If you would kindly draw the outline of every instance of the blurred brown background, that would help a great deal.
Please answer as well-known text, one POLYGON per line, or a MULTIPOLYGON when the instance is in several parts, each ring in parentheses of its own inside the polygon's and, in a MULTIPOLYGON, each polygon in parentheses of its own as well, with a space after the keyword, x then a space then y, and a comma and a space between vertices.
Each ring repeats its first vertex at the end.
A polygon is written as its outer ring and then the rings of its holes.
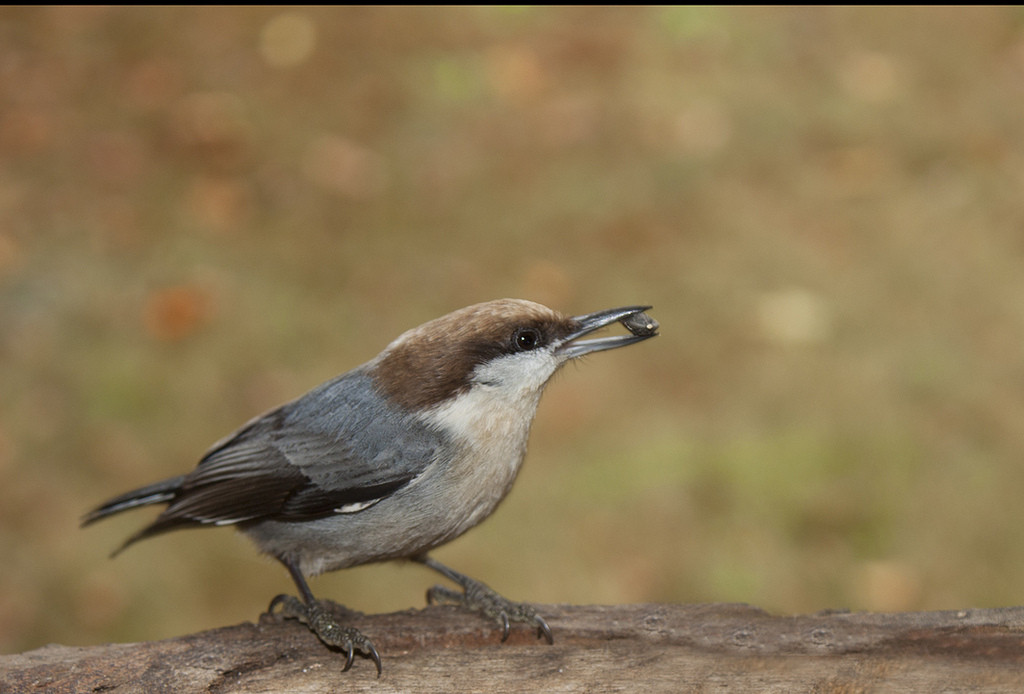
MULTIPOLYGON (((79 531, 79 515, 112 494, 191 469, 208 445, 247 419, 372 356, 399 332, 465 304, 505 296, 530 298, 570 313, 649 301, 664 329, 657 341, 593 358, 557 378, 541 405, 526 466, 511 497, 492 519, 436 555, 514 598, 543 602, 746 601, 780 613, 837 608, 896 610, 1003 605, 1024 602, 1024 13, 1019 9, 274 9, 0 9, 0 650, 159 638, 255 618, 275 593, 293 590, 285 571, 229 530, 189 531, 144 542, 111 562, 106 554, 154 514, 142 511, 79 531)), ((418 606, 435 575, 417 566, 384 564, 314 580, 314 591, 368 612, 418 606)))

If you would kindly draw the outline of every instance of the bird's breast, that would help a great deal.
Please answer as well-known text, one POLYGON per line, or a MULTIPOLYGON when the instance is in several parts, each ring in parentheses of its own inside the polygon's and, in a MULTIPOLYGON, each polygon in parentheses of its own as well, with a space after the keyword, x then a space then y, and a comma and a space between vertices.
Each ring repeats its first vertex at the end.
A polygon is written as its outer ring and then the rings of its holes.
POLYGON ((428 417, 431 423, 450 435, 455 444, 454 455, 443 467, 441 474, 445 481, 442 487, 454 513, 462 517, 461 532, 475 525, 492 512, 510 490, 524 459, 530 430, 539 397, 520 398, 510 401, 495 396, 485 388, 476 387, 432 409, 428 417))

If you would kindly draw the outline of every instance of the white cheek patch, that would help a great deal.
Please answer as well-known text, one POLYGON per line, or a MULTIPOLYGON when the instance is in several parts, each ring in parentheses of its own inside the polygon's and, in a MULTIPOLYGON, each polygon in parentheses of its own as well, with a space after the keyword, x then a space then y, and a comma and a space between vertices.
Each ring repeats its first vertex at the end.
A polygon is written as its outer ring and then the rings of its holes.
POLYGON ((489 451, 488 455, 501 457, 509 453, 514 460, 508 464, 513 468, 517 468, 522 459, 530 427, 544 386, 561 363, 550 351, 537 350, 497 358, 476 368, 471 378, 473 384, 470 389, 440 404, 426 414, 427 421, 471 444, 475 448, 489 451))
POLYGON ((514 396, 527 392, 541 390, 561 363, 550 350, 536 350, 499 357, 476 367, 472 375, 472 382, 498 389, 508 396, 514 396))

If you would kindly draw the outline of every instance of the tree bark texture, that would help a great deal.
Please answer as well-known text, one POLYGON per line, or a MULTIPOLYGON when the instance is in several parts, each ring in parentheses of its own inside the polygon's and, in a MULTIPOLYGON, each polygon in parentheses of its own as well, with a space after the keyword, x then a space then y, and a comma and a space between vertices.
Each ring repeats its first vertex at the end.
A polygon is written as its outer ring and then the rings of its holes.
POLYGON ((554 646, 536 638, 535 631, 514 624, 509 640, 502 644, 496 624, 445 605, 382 615, 348 614, 348 621, 374 641, 383 658, 383 675, 378 679, 372 661, 357 656, 353 669, 343 673, 345 655, 327 650, 303 624, 275 617, 156 642, 78 647, 51 645, 25 653, 0 656, 0 690, 3 694, 92 692, 127 693, 345 692, 875 692, 1024 692, 1024 607, 892 614, 831 612, 800 616, 773 616, 751 606, 732 604, 693 605, 643 604, 608 606, 539 606, 556 636, 554 646))

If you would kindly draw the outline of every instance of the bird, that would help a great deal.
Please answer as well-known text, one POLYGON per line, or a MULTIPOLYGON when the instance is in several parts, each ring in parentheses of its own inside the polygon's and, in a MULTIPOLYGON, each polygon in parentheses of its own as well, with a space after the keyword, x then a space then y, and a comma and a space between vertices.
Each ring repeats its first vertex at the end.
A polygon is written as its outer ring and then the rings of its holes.
POLYGON ((191 472, 142 487, 109 499, 82 517, 82 526, 137 507, 165 504, 156 519, 128 538, 113 555, 142 539, 176 529, 233 525, 253 541, 260 551, 280 561, 292 577, 300 595, 276 595, 267 611, 304 623, 327 647, 346 654, 345 672, 352 666, 356 651, 373 660, 379 678, 382 668, 380 654, 370 639, 335 616, 330 601, 317 599, 308 586, 307 577, 373 562, 410 559, 436 571, 461 587, 461 591, 436 585, 427 592, 428 602, 454 602, 497 621, 505 641, 512 621, 531 625, 551 644, 554 638, 547 623, 530 604, 509 601, 485 584, 438 563, 428 552, 468 531, 490 515, 509 492, 522 465, 539 399, 553 374, 564 364, 589 354, 633 344, 658 335, 658 324, 645 313, 651 306, 628 306, 569 317, 538 303, 520 299, 498 299, 461 308, 401 334, 371 360, 254 419, 212 446, 191 472), (629 334, 579 339, 619 321, 629 334))

